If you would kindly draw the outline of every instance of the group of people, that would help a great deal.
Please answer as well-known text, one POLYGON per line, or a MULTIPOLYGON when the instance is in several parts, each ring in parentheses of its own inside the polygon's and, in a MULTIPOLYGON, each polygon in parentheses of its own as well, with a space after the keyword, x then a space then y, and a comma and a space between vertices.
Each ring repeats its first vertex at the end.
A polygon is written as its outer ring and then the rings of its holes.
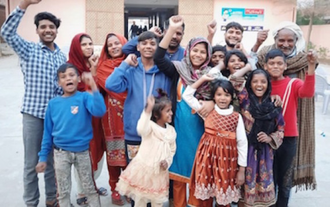
POLYGON ((269 34, 266 30, 258 32, 257 40, 250 52, 246 51, 242 43, 244 28, 237 22, 228 22, 224 36, 226 46, 211 46, 213 37, 217 29, 214 21, 207 25, 208 38, 198 37, 191 39, 185 49, 179 45, 184 35, 185 24, 182 16, 173 16, 165 24, 163 33, 159 28, 154 27, 127 42, 124 36, 114 33, 107 34, 100 56, 94 55, 92 37, 81 32, 72 39, 68 61, 54 41, 61 21, 51 13, 41 12, 35 16, 35 25, 41 42, 37 43, 26 41, 17 34, 17 28, 27 8, 41 0, 22 0, 19 5, 10 15, 1 28, 1 35, 19 56, 25 85, 22 110, 23 118, 24 164, 24 200, 27 207, 35 207, 39 204, 38 172, 44 172, 47 207, 72 207, 70 199, 71 187, 71 168, 74 164, 78 192, 77 203, 81 205, 100 206, 99 195, 107 195, 106 189, 95 185, 95 180, 100 174, 105 152, 113 205, 124 205, 126 199, 133 206, 161 206, 169 199, 174 207, 197 206, 228 206, 234 201, 240 206, 287 206, 292 186, 313 190, 316 186, 314 174, 314 91, 317 56, 313 51, 304 52, 304 41, 300 28, 292 22, 282 22, 273 33, 275 44, 259 49, 269 34), (189 183, 189 192, 186 198, 189 183))

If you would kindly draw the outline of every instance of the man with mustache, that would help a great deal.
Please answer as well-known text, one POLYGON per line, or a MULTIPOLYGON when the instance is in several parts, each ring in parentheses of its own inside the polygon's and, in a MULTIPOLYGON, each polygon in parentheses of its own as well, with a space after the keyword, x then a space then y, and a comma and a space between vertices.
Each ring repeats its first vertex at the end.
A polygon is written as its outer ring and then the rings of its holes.
MULTIPOLYGON (((20 59, 24 80, 24 96, 21 111, 23 118, 23 133, 24 155, 24 193, 23 198, 27 207, 35 207, 38 205, 40 196, 38 184, 38 177, 35 168, 38 162, 38 153, 41 147, 41 142, 43 135, 45 111, 49 100, 55 96, 63 92, 57 84, 57 70, 59 66, 66 62, 66 58, 54 41, 57 35, 58 30, 61 21, 52 14, 47 12, 42 12, 37 14, 34 19, 36 27, 36 33, 38 34, 40 41, 36 43, 25 40, 17 34, 17 29, 20 22, 24 15, 26 10, 30 5, 39 3, 42 0, 22 0, 19 5, 9 16, 6 21, 2 26, 1 31, 2 36, 8 44, 16 52, 20 59)), ((53 156, 51 152, 47 160, 47 167, 45 171, 44 178, 45 182, 46 206, 49 207, 57 206, 56 195, 55 177, 53 165, 53 156)))
MULTIPOLYGON (((314 173, 315 163, 315 135, 314 98, 306 98, 304 99, 300 99, 298 105, 298 123, 299 138, 294 138, 296 142, 287 143, 283 143, 275 154, 274 163, 274 169, 275 183, 278 187, 278 197, 276 206, 285 207, 287 206, 291 188, 296 185, 298 189, 310 189, 312 190, 316 188, 315 171, 314 173), (278 160, 276 155, 280 153, 285 159, 278 160), (283 178, 284 182, 280 183, 277 178, 283 178)), ((292 78, 298 78, 304 80, 308 69, 307 53, 304 51, 305 47, 305 42, 302 31, 298 25, 292 22, 281 22, 273 32, 273 35, 275 43, 269 46, 264 46, 258 53, 258 61, 257 66, 263 69, 266 54, 272 49, 276 48, 281 50, 286 57, 287 67, 283 74, 292 78)), ((267 32, 261 31, 258 35, 257 41, 251 51, 256 52, 263 42, 267 37, 267 32)))
MULTIPOLYGON (((172 61, 181 61, 184 55, 185 48, 184 50, 184 48, 180 46, 184 33, 185 26, 183 23, 182 27, 178 28, 172 37, 170 44, 166 52, 166 57, 167 57, 172 61)), ((140 56, 140 52, 139 51, 138 52, 136 47, 138 43, 138 37, 135 37, 125 44, 122 48, 123 53, 127 55, 132 54, 134 54, 139 57, 140 56)), ((153 32, 158 38, 162 37, 162 33, 159 27, 152 27, 149 31, 153 32)), ((169 22, 168 19, 165 23, 164 28, 164 32, 165 34, 169 26, 169 22)))

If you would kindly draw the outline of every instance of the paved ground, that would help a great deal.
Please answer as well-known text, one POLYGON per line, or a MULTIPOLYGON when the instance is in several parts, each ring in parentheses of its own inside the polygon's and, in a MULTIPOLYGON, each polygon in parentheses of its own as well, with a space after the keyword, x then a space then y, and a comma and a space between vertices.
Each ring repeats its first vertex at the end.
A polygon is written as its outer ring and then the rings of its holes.
MULTIPOLYGON (((22 129, 20 109, 23 91, 23 81, 21 72, 18 64, 18 60, 16 56, 5 56, 0 58, 0 86, 1 90, 0 97, 0 133, 0 194, 1 196, 0 205, 6 207, 20 207, 25 206, 22 199, 23 187, 22 179, 23 165, 23 147, 21 133, 22 129)), ((330 168, 330 152, 329 148, 330 144, 330 108, 325 116, 321 113, 322 101, 321 96, 316 103, 316 175, 318 185, 316 191, 292 192, 292 196, 289 207, 303 207, 330 206, 330 192, 329 194, 330 178, 329 174, 330 168), (325 133, 325 137, 321 136, 322 131, 325 133)), ((106 187, 109 192, 108 179, 108 175, 105 167, 100 177, 96 182, 98 186, 106 187)), ((41 173, 40 176, 40 187, 41 195, 39 207, 44 207, 44 185, 41 173)), ((111 196, 101 197, 102 206, 111 206, 111 196)), ((75 201, 76 187, 73 183, 72 194, 72 201, 76 207, 75 201)), ((324 66, 323 67, 330 75, 330 67, 324 66)))

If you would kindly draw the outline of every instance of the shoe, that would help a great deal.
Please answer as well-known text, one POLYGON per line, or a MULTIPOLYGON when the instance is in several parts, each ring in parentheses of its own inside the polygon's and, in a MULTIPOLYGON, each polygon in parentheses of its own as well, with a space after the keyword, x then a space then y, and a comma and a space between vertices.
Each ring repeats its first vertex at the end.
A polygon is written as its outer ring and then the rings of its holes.
POLYGON ((107 189, 106 189, 102 187, 100 187, 99 189, 98 187, 97 193, 101 196, 107 196, 108 194, 107 189))
POLYGON ((124 205, 124 201, 122 199, 120 195, 117 191, 113 191, 111 196, 112 200, 112 204, 120 206, 123 206, 124 205))

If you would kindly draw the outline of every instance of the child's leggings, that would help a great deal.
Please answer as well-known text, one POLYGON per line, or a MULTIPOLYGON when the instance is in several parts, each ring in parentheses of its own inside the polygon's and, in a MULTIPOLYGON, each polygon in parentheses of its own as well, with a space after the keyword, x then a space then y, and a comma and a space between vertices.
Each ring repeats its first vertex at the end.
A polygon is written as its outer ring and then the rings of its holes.
MULTIPOLYGON (((143 200, 136 198, 135 203, 135 207, 145 207, 147 206, 147 202, 146 202, 143 200)), ((162 207, 163 205, 163 203, 159 203, 151 202, 151 207, 162 207)))

